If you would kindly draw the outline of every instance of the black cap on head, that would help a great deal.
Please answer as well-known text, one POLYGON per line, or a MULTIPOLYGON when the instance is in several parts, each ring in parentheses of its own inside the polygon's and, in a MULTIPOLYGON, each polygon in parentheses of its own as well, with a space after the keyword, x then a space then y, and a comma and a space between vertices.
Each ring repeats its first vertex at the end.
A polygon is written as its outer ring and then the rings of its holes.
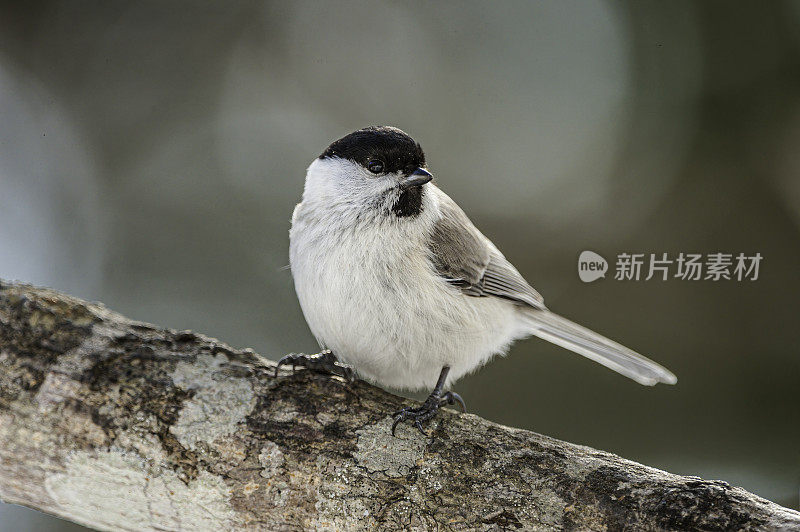
POLYGON ((332 143, 319 158, 338 157, 351 160, 366 168, 370 161, 378 160, 383 163, 385 172, 391 173, 400 172, 408 176, 417 169, 425 166, 425 155, 419 144, 402 130, 389 126, 371 126, 355 131, 332 143))

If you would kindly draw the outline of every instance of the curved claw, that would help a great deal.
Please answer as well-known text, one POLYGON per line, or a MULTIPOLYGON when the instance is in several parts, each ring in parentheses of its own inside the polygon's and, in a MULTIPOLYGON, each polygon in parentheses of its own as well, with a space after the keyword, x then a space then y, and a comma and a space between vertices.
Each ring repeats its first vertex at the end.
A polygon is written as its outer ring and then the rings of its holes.
POLYGON ((413 418, 414 425, 420 432, 423 436, 427 437, 429 435, 422 426, 423 419, 419 416, 413 416, 416 412, 410 408, 406 408, 393 415, 396 416, 391 428, 392 436, 396 436, 396 427, 403 421, 413 418))
POLYGON ((406 407, 392 414, 394 421, 391 428, 392 435, 396 437, 396 427, 403 421, 410 420, 423 435, 427 437, 430 435, 422 428, 422 423, 427 421, 433 418, 441 407, 448 404, 453 405, 457 403, 461 406, 462 412, 466 414, 466 408, 465 403, 459 394, 449 391, 439 395, 434 393, 418 408, 406 407))
POLYGON ((395 418, 391 428, 392 436, 396 436, 395 432, 397 427, 400 423, 408 418, 408 414, 411 409, 407 407, 393 414, 394 418, 395 418))
POLYGON ((292 363, 292 370, 294 374, 296 367, 296 359, 297 355, 293 354, 289 354, 284 356, 277 362, 274 373, 274 378, 277 378, 279 371, 280 367, 287 364, 292 363))
POLYGON ((293 372, 300 366, 316 372, 320 372, 342 377, 349 383, 356 381, 356 375, 354 371, 351 367, 339 362, 331 350, 326 350, 319 353, 311 355, 301 354, 290 354, 286 355, 279 360, 275 368, 274 377, 277 378, 280 367, 291 363, 293 372))
POLYGON ((339 367, 342 372, 342 376, 348 383, 352 384, 356 379, 355 372, 348 366, 343 365, 339 365, 339 367))
POLYGON ((466 406, 464 401, 459 394, 454 392, 449 391, 443 394, 443 399, 447 400, 447 404, 453 405, 457 402, 461 407, 462 413, 466 413, 466 406))

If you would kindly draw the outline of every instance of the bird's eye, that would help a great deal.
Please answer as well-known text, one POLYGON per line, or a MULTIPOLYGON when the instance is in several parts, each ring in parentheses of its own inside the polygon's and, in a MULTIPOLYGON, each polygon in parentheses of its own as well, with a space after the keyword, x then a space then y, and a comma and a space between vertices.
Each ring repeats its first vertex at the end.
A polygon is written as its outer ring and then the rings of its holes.
POLYGON ((384 169, 384 163, 379 160, 370 160, 367 165, 367 169, 374 174, 378 174, 383 173, 384 169))

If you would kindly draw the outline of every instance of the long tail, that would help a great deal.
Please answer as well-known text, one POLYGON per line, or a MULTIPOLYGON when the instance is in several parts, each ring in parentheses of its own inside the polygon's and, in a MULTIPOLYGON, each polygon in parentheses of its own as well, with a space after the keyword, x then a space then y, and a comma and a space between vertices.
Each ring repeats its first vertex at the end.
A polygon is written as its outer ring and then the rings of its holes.
POLYGON ((543 339, 582 355, 642 384, 651 386, 657 383, 675 384, 677 380, 676 376, 661 365, 605 337, 548 310, 537 310, 526 313, 531 322, 531 333, 543 339))

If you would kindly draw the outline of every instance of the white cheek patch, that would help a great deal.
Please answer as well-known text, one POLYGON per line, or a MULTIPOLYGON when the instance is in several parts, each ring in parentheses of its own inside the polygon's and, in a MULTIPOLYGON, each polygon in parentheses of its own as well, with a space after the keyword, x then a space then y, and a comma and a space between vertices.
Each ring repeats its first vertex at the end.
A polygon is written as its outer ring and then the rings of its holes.
POLYGON ((400 178, 398 174, 380 175, 375 175, 353 161, 339 158, 315 159, 308 168, 303 198, 304 202, 329 206, 358 204, 365 205, 375 205, 376 201, 386 197, 396 185, 400 178))

